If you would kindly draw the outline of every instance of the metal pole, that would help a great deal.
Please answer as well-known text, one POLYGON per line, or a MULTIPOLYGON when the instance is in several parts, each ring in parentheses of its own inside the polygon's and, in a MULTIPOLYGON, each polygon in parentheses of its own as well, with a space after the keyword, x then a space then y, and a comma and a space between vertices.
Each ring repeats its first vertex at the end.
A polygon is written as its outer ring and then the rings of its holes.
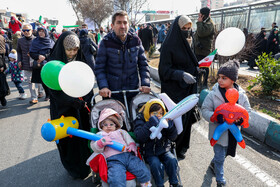
POLYGON ((249 6, 248 18, 247 23, 247 27, 246 27, 248 30, 249 31, 250 18, 251 10, 251 6, 249 6))

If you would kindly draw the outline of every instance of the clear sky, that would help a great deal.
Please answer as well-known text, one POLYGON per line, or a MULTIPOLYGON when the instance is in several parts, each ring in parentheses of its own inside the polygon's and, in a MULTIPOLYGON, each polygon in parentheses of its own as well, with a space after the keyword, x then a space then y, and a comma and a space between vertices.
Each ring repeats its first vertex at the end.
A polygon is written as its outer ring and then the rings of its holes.
MULTIPOLYGON (((0 5, 0 9, 4 9, 10 11, 17 13, 27 13, 29 18, 38 19, 40 15, 41 15, 50 19, 54 18, 59 20, 59 24, 68 25, 74 25, 76 21, 76 17, 74 12, 71 6, 67 0, 43 0, 45 1, 39 0, 1 0, 0 5)), ((178 14, 186 14, 195 12, 200 9, 200 0, 148 0, 150 10, 174 10, 174 11, 178 10, 178 14)), ((225 2, 234 1, 232 0, 225 0, 225 2)))

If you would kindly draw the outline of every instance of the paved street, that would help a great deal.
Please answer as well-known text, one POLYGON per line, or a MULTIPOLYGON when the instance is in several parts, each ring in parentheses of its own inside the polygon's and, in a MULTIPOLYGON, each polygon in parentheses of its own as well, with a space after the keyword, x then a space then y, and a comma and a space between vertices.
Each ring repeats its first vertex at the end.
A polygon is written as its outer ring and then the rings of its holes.
MULTIPOLYGON (((30 105, 27 100, 17 100, 18 93, 14 85, 9 81, 11 93, 7 98, 9 104, 5 107, 0 106, 0 134, 0 187, 30 186, 34 187, 41 186, 94 186, 90 176, 85 180, 73 180, 68 175, 61 163, 55 143, 46 142, 41 136, 40 131, 42 125, 49 117, 49 102, 43 101, 43 98, 39 99, 39 103, 35 105, 30 105)), ((237 147, 237 155, 234 159, 230 157, 226 159, 225 168, 225 177, 229 186, 254 186, 258 187, 263 186, 280 186, 280 153, 274 151, 268 147, 245 135, 244 135, 247 146, 245 150, 237 147)), ((184 186, 201 187, 216 186, 215 178, 208 166, 213 156, 213 151, 207 138, 208 132, 207 123, 202 120, 194 125, 192 130, 191 147, 188 151, 185 160, 179 161, 181 178, 184 186)), ((30 95, 26 82, 24 88, 29 97, 30 95)), ((153 87, 154 92, 159 92, 159 88, 153 87)), ((169 186, 167 181, 164 186, 169 186)))

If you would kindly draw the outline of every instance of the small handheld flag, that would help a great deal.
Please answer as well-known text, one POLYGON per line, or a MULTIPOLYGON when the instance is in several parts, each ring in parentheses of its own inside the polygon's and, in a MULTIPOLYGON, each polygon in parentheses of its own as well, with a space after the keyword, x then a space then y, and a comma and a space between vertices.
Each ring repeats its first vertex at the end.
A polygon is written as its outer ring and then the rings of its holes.
POLYGON ((217 51, 217 49, 215 49, 215 50, 203 59, 202 60, 198 62, 200 68, 201 67, 210 67, 212 63, 214 58, 217 51))

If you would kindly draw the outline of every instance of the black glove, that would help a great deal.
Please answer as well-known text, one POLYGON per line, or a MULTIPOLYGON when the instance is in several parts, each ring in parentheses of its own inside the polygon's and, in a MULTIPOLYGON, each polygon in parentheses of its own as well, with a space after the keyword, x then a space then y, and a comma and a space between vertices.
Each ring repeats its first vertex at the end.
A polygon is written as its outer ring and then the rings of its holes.
POLYGON ((218 114, 217 116, 217 120, 218 124, 220 124, 224 123, 225 119, 224 121, 224 118, 222 114, 218 114))
POLYGON ((242 117, 234 123, 236 126, 240 126, 243 122, 244 121, 242 117))
POLYGON ((150 127, 155 126, 157 126, 160 120, 156 117, 158 116, 151 116, 149 119, 149 121, 150 127))

